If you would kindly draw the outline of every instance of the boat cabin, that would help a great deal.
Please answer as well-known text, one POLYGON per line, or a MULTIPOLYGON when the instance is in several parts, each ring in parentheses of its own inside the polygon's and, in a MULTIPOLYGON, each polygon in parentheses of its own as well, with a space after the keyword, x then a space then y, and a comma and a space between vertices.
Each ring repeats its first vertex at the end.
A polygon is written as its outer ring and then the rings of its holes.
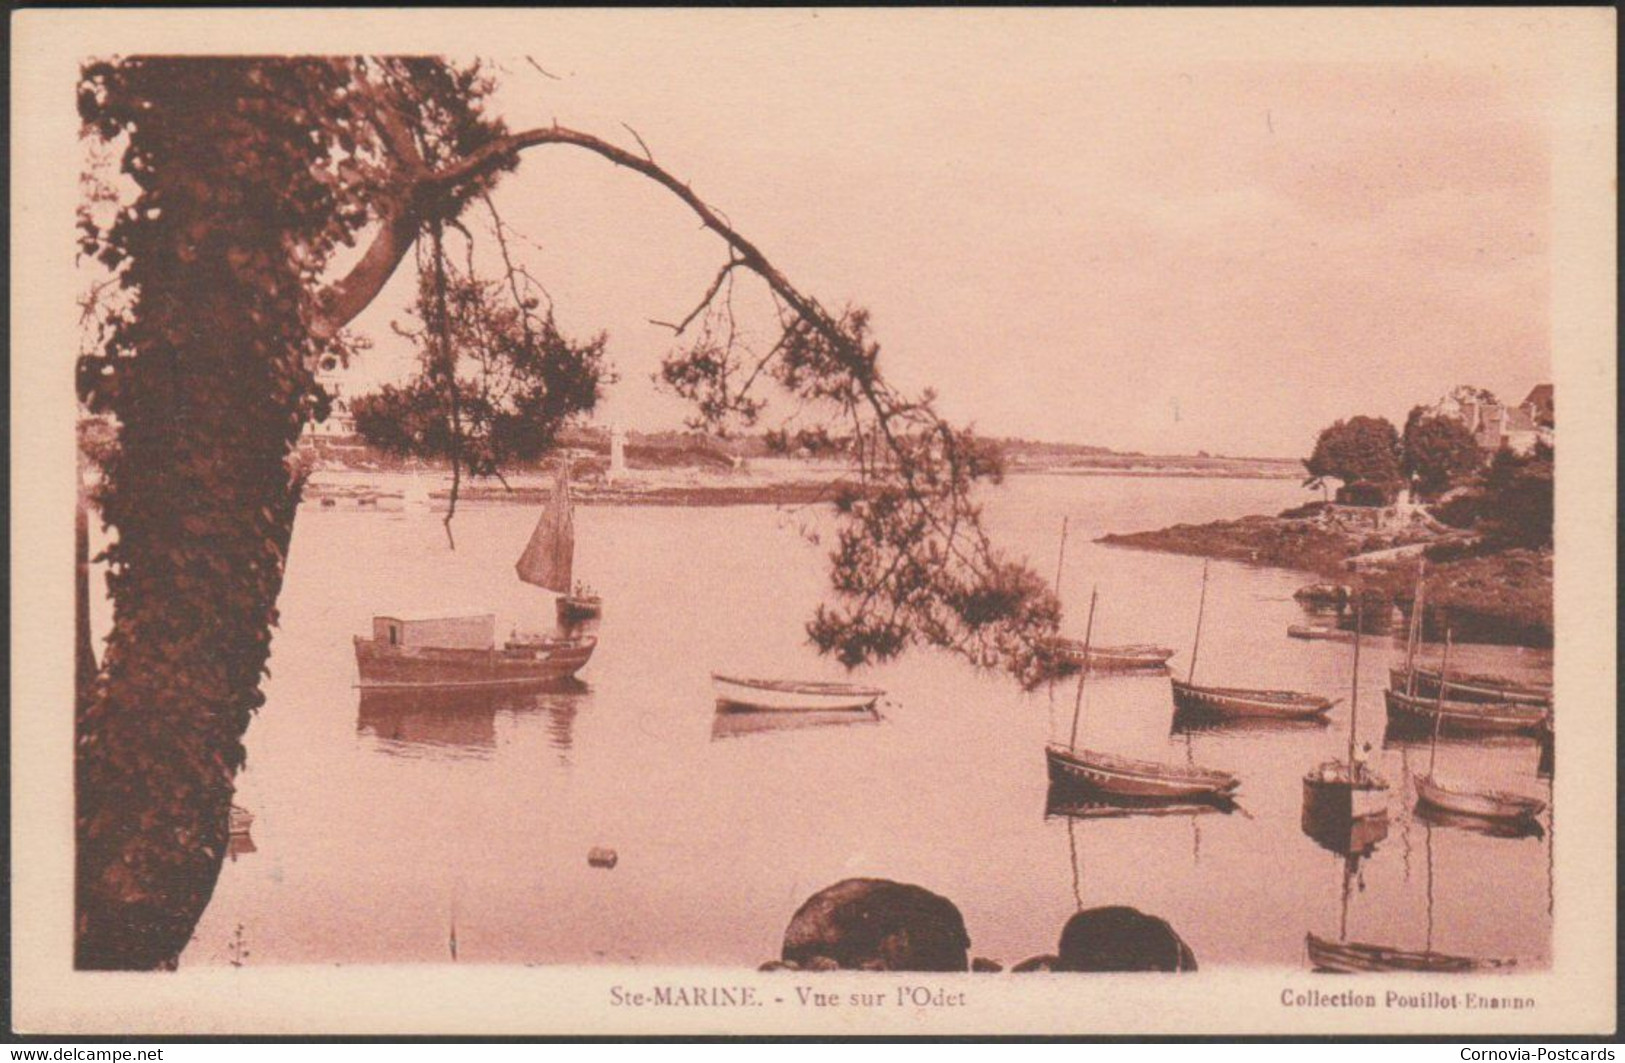
POLYGON ((393 647, 410 648, 489 650, 495 645, 495 614, 440 614, 377 616, 373 617, 373 637, 377 643, 393 647))

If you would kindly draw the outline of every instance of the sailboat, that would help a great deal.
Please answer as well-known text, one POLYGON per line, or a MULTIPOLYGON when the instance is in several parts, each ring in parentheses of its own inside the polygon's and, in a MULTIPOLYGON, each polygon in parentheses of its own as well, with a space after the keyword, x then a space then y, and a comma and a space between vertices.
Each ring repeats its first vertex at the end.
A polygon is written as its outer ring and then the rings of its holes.
MULTIPOLYGON (((1073 638, 1057 636, 1050 640, 1050 648, 1056 657, 1067 666, 1099 672, 1123 673, 1140 676, 1154 676, 1166 674, 1167 661, 1176 653, 1173 649, 1153 644, 1130 644, 1110 646, 1090 645, 1073 638)), ((1056 593, 1060 593, 1061 578, 1063 571, 1069 518, 1063 517, 1057 570, 1056 593)))
POLYGON ((1354 822, 1364 817, 1387 816, 1388 783, 1374 772, 1356 755, 1360 650, 1363 641, 1360 608, 1357 603, 1351 684, 1350 717, 1346 760, 1329 760, 1310 770, 1303 778, 1304 815, 1322 821, 1330 820, 1354 822))
POLYGON ((1322 717, 1335 705, 1334 701, 1317 695, 1283 690, 1263 690, 1195 685, 1194 680, 1205 608, 1205 601, 1208 578, 1208 563, 1204 560, 1202 588, 1191 659, 1186 680, 1172 679, 1173 698, 1177 710, 1190 715, 1224 718, 1260 717, 1301 720, 1322 717))
POLYGON ((559 594, 556 604, 558 622, 565 627, 601 616, 602 602, 600 597, 586 591, 578 581, 572 584, 574 543, 573 512, 568 483, 568 458, 561 461, 552 496, 542 513, 527 545, 515 566, 519 579, 559 594))
MULTIPOLYGON (((1441 702, 1518 706, 1511 712, 1533 718, 1530 708, 1550 710, 1552 706, 1552 687, 1548 684, 1516 681, 1499 676, 1450 671, 1442 665, 1437 671, 1421 667, 1415 659, 1422 640, 1425 616, 1423 604, 1425 560, 1419 565, 1417 589, 1413 600, 1410 633, 1404 667, 1390 669, 1390 689, 1397 693, 1403 688, 1404 701, 1421 698, 1439 698, 1441 702)), ((1469 708, 1462 713, 1469 715, 1475 710, 1469 708)))
MULTIPOLYGON (((1052 787, 1117 798, 1187 799, 1201 797, 1221 800, 1239 787, 1241 781, 1230 773, 1187 765, 1170 764, 1123 757, 1078 747, 1077 740, 1084 688, 1090 670, 1085 667, 1080 674, 1069 742, 1064 745, 1052 742, 1046 746, 1046 759, 1052 787)), ((1098 592, 1092 592, 1084 645, 1086 653, 1090 644, 1098 592)))
MULTIPOLYGON (((1543 801, 1518 794, 1491 790, 1478 790, 1445 784, 1435 772, 1439 732, 1443 722, 1442 711, 1435 716, 1427 774, 1416 779, 1419 805, 1425 805, 1445 812, 1503 822, 1531 821, 1546 807, 1543 801)), ((1447 629, 1442 671, 1447 675, 1451 644, 1451 632, 1447 629)), ((1444 689, 1441 684, 1438 697, 1442 707, 1444 689)))

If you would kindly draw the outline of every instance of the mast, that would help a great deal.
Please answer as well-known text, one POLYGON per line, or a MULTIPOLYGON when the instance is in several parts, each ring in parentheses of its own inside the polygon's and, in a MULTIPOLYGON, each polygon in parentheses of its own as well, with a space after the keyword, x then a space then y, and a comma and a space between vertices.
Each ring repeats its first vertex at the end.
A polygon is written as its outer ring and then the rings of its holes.
POLYGON ((1428 772, 1429 781, 1435 781, 1433 776, 1439 735, 1442 724, 1443 708, 1445 689, 1443 679, 1447 672, 1452 641, 1452 630, 1447 626, 1444 654, 1441 669, 1441 679, 1436 704, 1435 720, 1431 739, 1428 772))
POLYGON ((1361 629, 1363 625, 1363 593, 1356 600, 1356 608, 1353 656, 1353 673, 1351 683, 1351 706, 1347 761, 1351 782, 1357 782, 1353 774, 1355 759, 1357 728, 1359 672, 1361 641, 1361 629))
POLYGON ((1070 735, 1069 748, 1072 752, 1076 753, 1076 744, 1084 686, 1089 670, 1089 653, 1092 636, 1092 628, 1099 588, 1092 588, 1089 614, 1086 626, 1086 634, 1084 642, 1083 660, 1075 703, 1070 735))
POLYGON ((1204 558, 1203 575, 1196 628, 1193 643, 1192 655, 1187 677, 1187 683, 1193 682, 1205 609, 1205 599, 1208 580, 1209 566, 1209 561, 1204 558))
POLYGON ((1063 515, 1063 525, 1061 533, 1055 588, 1058 597, 1060 593, 1062 573, 1066 546, 1069 517, 1063 515))
POLYGON ((1417 588, 1413 599, 1411 631, 1411 638, 1408 643, 1406 662, 1407 684, 1406 696, 1414 696, 1415 688, 1415 659, 1424 635, 1424 599, 1425 583, 1424 578, 1426 561, 1425 556, 1419 562, 1417 588))

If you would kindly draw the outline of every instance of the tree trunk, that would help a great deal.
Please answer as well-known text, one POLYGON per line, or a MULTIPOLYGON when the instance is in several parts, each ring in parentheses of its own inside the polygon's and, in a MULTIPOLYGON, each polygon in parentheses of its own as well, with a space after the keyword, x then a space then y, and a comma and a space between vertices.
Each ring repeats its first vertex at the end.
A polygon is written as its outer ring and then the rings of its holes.
POLYGON ((232 428, 233 420, 264 420, 250 405, 224 407, 208 373, 194 373, 174 378, 173 409, 214 407, 193 432, 163 432, 157 440, 135 440, 127 424, 120 488, 171 509, 170 519, 119 513, 114 575, 115 616, 102 673, 78 720, 77 793, 78 838, 76 966, 92 969, 172 968, 211 897, 227 846, 234 775, 245 759, 242 737, 263 696, 258 691, 299 494, 284 465, 288 442, 274 431, 267 440, 232 428))
POLYGON ((257 707, 301 484, 290 461, 311 392, 308 282, 288 249, 312 238, 301 205, 311 201, 314 145, 288 134, 265 90, 297 91, 301 69, 282 61, 154 60, 125 68, 130 84, 158 102, 135 112, 126 161, 137 159, 142 198, 109 237, 129 260, 124 283, 139 296, 134 310, 116 324, 111 356, 92 366, 92 400, 117 418, 120 430, 97 497, 105 520, 118 536, 107 552, 113 620, 99 675, 77 711, 75 964, 82 969, 172 969, 208 903, 227 849, 234 776, 244 763, 243 735, 257 707))

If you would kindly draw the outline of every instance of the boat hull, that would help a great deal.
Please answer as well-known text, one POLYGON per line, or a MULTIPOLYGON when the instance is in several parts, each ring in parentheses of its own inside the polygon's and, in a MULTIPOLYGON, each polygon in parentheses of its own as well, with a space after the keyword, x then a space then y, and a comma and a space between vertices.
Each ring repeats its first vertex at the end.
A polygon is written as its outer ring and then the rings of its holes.
POLYGON ((1340 973, 1407 972, 1444 973, 1466 973, 1505 970, 1515 967, 1515 961, 1508 959, 1485 959, 1457 956, 1435 952, 1417 952, 1355 942, 1335 942, 1310 933, 1306 937, 1306 948, 1311 966, 1318 971, 1340 973))
POLYGON ((1070 639, 1057 639, 1054 644, 1057 655, 1068 664, 1078 668, 1086 664, 1092 672, 1137 672, 1158 673, 1165 669, 1168 661, 1175 653, 1173 649, 1151 645, 1105 646, 1089 646, 1087 652, 1082 642, 1070 639))
POLYGON ((1384 691, 1389 725, 1432 732, 1436 724, 1441 733, 1456 735, 1487 734, 1515 734, 1538 735, 1543 727, 1548 710, 1532 705, 1447 700, 1441 703, 1436 699, 1408 695, 1392 689, 1384 691))
POLYGON ((1052 785, 1080 792, 1134 798, 1165 798, 1220 797, 1230 794, 1239 786, 1239 780, 1226 773, 1122 758, 1087 750, 1069 750, 1056 746, 1046 748, 1049 777, 1052 785))
POLYGON ((393 646, 375 639, 355 637, 355 647, 360 687, 365 690, 444 689, 495 689, 538 686, 570 678, 588 662, 597 644, 593 638, 513 645, 486 649, 455 649, 393 646))
POLYGON ((1321 640, 1343 642, 1351 642, 1355 636, 1353 632, 1337 628, 1295 624, 1289 626, 1287 632, 1290 637, 1307 640, 1321 640))
POLYGON ((1256 691, 1228 688, 1203 687, 1175 679, 1172 684, 1175 707, 1188 714, 1235 718, 1248 717, 1294 720, 1312 719, 1324 716, 1334 704, 1331 700, 1310 695, 1293 695, 1288 699, 1267 696, 1278 692, 1256 691))
MULTIPOLYGON (((1452 675, 1447 683, 1446 697, 1448 701, 1513 704, 1550 708, 1552 704, 1551 690, 1509 682, 1496 682, 1488 677, 1461 675, 1452 675)), ((1390 686, 1397 691, 1410 689, 1414 697, 1437 699, 1440 691, 1440 675, 1437 671, 1414 669, 1414 688, 1410 682, 1410 675, 1403 667, 1390 668, 1390 686)))
POLYGON ((1513 822, 1534 819, 1545 807, 1545 803, 1539 800, 1512 794, 1466 791, 1448 787, 1427 775, 1416 778, 1418 802, 1444 812, 1490 820, 1513 822))
POLYGON ((718 709, 726 712, 859 712, 871 710, 885 691, 875 688, 833 683, 792 683, 747 680, 723 676, 713 676, 718 709))

